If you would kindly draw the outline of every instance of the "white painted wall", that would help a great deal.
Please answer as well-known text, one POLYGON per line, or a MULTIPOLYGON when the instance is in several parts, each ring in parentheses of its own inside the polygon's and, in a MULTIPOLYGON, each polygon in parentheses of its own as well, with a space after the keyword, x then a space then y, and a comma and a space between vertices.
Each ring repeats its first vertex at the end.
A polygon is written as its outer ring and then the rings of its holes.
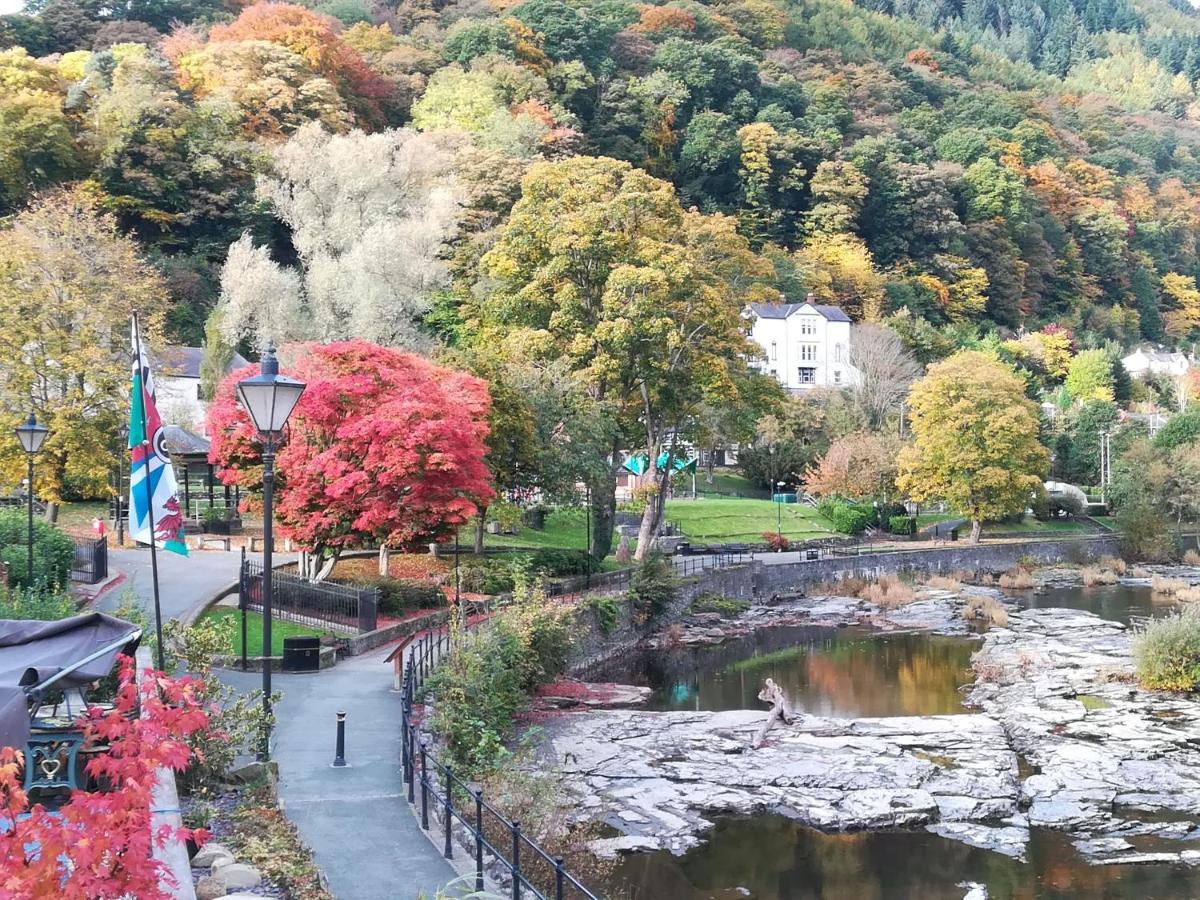
POLYGON ((857 383, 858 373, 847 361, 850 343, 850 322, 829 321, 809 304, 804 304, 784 320, 756 316, 750 336, 763 350, 767 360, 758 362, 760 369, 774 375, 785 388, 794 391, 810 390, 819 387, 841 387, 857 383))

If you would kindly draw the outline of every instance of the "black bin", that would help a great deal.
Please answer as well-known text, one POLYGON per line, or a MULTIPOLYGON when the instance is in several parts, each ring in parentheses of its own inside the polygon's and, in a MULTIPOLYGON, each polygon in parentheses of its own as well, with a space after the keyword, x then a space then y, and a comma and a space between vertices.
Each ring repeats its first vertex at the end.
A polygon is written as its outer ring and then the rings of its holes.
POLYGON ((815 549, 808 549, 806 552, 806 556, 809 561, 817 560, 819 556, 819 551, 815 549))
POLYGON ((319 670, 320 640, 318 636, 297 636, 284 638, 283 646, 282 670, 286 672, 315 672, 319 670))

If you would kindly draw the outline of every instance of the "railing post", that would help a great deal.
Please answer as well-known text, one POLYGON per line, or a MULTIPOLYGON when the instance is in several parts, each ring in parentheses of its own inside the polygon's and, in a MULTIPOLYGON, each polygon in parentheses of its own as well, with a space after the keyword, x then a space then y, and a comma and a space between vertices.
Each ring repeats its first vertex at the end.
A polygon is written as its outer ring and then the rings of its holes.
POLYGON ((410 724, 410 729, 405 739, 408 744, 409 766, 407 792, 407 798, 409 803, 415 803, 415 761, 413 757, 415 740, 415 729, 412 729, 410 724))
POLYGON ((428 804, 427 763, 427 747, 423 741, 420 747, 420 762, 421 798, 421 826, 423 830, 429 831, 428 804))
POLYGON ((476 892, 483 892, 484 886, 483 849, 484 845, 483 826, 483 792, 481 788, 475 788, 473 792, 475 800, 475 852, 476 874, 475 888, 476 892))
POLYGON ((556 887, 555 900, 563 900, 564 894, 564 874, 563 861, 562 857, 555 857, 555 879, 556 887))
POLYGON ((514 821, 511 828, 512 834, 512 871, 513 885, 512 896, 513 900, 520 900, 521 894, 520 851, 521 830, 519 821, 514 821))
POLYGON ((444 813, 445 826, 444 831, 444 855, 446 859, 452 859, 452 828, 453 806, 452 796, 453 782, 451 766, 446 765, 444 780, 445 788, 444 813))

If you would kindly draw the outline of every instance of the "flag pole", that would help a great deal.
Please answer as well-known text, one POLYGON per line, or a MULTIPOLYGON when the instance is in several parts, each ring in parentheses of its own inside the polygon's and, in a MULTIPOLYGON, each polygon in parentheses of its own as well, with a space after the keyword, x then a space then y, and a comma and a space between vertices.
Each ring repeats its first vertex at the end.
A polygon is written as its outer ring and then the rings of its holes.
POLYGON ((151 481, 150 457, 155 452, 147 434, 145 372, 141 353, 142 345, 138 316, 135 310, 133 314, 133 326, 135 338, 135 352, 138 371, 138 389, 141 393, 139 405, 143 445, 145 450, 143 461, 143 479, 145 487, 150 538, 150 545, 156 639, 156 663, 159 671, 165 671, 164 652, 157 557, 153 499, 153 487, 151 481))

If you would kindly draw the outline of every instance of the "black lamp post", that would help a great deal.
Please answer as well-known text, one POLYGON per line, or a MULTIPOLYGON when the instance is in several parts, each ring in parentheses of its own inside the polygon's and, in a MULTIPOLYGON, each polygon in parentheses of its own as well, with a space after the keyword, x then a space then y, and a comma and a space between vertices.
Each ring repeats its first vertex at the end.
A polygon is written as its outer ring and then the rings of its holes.
POLYGON ((777 481, 776 486, 777 526, 777 535, 782 539, 781 520, 781 514, 783 498, 783 489, 786 485, 786 481, 777 481))
POLYGON ((269 759, 271 700, 271 633, 273 588, 272 582, 274 458, 286 423, 306 387, 305 383, 279 374, 279 366, 273 345, 269 343, 261 364, 261 374, 240 381, 237 388, 239 399, 260 434, 263 445, 264 554, 262 588, 263 628, 263 664, 262 675, 263 709, 266 720, 260 758, 269 759))
POLYGON ((34 457, 41 449, 49 433, 49 429, 37 422, 35 415, 31 412, 26 422, 15 429, 15 433, 27 456, 28 464, 27 499, 28 521, 28 550, 27 585, 31 591, 34 584, 34 565, 33 561, 34 551, 33 502, 34 484, 34 457))
POLYGON ((591 544, 592 540, 591 531, 591 511, 590 482, 585 482, 585 586, 590 589, 591 582, 592 550, 591 544))

